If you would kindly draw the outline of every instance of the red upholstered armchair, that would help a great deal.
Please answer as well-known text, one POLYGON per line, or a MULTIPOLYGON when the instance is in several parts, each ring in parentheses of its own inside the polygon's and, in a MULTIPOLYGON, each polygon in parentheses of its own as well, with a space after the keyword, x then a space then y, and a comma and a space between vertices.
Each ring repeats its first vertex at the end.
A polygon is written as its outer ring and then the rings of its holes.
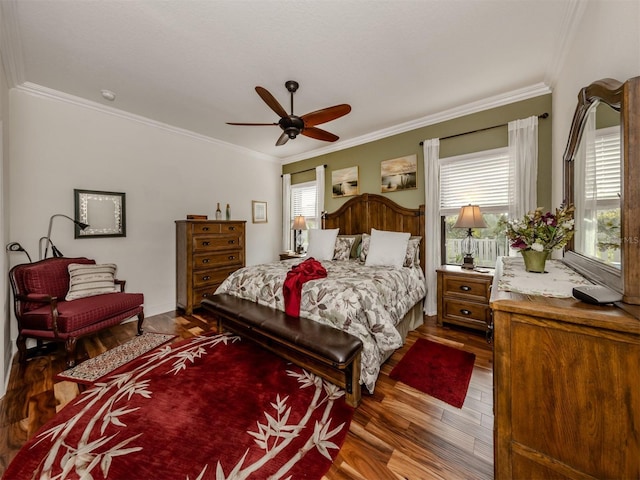
POLYGON ((95 265, 95 261, 87 258, 70 258, 61 257, 47 259, 32 263, 18 265, 12 268, 9 275, 14 297, 15 314, 18 322, 18 334, 17 343, 20 364, 26 362, 26 338, 35 338, 40 343, 46 341, 64 342, 67 355, 67 367, 73 367, 76 362, 76 347, 77 339, 114 325, 134 316, 138 317, 138 335, 142 334, 142 325, 144 318, 143 306, 144 296, 140 293, 124 293, 125 281, 114 279, 115 292, 88 296, 71 300, 65 300, 70 287, 69 264, 95 265))

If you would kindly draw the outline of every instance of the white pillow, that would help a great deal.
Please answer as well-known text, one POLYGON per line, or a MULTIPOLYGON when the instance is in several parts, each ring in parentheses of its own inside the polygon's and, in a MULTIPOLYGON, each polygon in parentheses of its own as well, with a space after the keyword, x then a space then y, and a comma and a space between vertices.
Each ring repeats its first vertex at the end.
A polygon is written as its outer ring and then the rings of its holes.
POLYGON ((335 229, 311 229, 308 231, 309 237, 309 243, 307 251, 307 258, 313 257, 317 260, 332 260, 334 255, 336 240, 339 230, 339 228, 335 229))
POLYGON ((371 232, 369 249, 365 263, 366 266, 379 265, 384 265, 402 267, 406 256, 408 242, 411 235, 410 233, 394 232, 383 231, 372 229, 371 232))
POLYGON ((115 264, 78 264, 72 263, 67 266, 70 277, 69 290, 65 298, 68 301, 101 294, 112 293, 117 291, 114 280, 117 267, 115 264))

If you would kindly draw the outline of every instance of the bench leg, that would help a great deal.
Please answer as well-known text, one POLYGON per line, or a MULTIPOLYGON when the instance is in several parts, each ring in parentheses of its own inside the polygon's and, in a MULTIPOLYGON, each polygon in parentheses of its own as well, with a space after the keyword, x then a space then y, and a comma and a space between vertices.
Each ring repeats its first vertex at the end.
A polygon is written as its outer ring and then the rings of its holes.
POLYGON ((361 371, 361 353, 359 352, 354 359, 349 369, 344 373, 350 377, 346 378, 347 384, 351 386, 351 392, 349 392, 347 388, 345 399, 347 404, 355 408, 357 408, 361 400, 360 369, 361 371))
POLYGON ((19 363, 23 364, 26 363, 26 353, 27 355, 26 339, 23 335, 19 334, 17 340, 16 340, 19 356, 18 354, 19 363))

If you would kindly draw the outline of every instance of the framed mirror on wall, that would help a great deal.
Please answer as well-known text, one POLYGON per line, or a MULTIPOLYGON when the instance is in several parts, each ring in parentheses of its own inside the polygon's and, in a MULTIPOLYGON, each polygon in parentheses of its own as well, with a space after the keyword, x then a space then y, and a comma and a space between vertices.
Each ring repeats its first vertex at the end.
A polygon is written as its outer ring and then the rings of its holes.
POLYGON ((90 225, 82 231, 76 224, 75 231, 75 238, 120 237, 126 237, 126 193, 74 189, 75 218, 81 222, 90 225))

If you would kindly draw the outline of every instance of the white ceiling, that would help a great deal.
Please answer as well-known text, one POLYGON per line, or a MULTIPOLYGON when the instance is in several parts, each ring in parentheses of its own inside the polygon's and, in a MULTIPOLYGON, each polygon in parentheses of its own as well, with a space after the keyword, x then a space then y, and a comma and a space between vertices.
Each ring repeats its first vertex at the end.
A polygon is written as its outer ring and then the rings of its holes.
POLYGON ((367 139, 423 124, 445 112, 460 111, 466 105, 480 105, 489 99, 505 98, 551 85, 578 13, 578 0, 246 0, 2 0, 3 62, 11 80, 18 85, 64 96, 73 96, 272 156, 285 162, 355 145, 367 139), (301 84, 294 101, 294 112, 299 115, 344 102, 352 105, 352 113, 319 127, 341 136, 337 143, 328 143, 301 136, 278 148, 274 145, 282 130, 275 126, 257 127, 228 126, 225 122, 278 122, 277 116, 256 94, 254 86, 264 86, 289 111, 291 102, 283 83, 291 78, 301 84), (113 103, 101 98, 100 90, 109 88, 118 96, 113 103))

